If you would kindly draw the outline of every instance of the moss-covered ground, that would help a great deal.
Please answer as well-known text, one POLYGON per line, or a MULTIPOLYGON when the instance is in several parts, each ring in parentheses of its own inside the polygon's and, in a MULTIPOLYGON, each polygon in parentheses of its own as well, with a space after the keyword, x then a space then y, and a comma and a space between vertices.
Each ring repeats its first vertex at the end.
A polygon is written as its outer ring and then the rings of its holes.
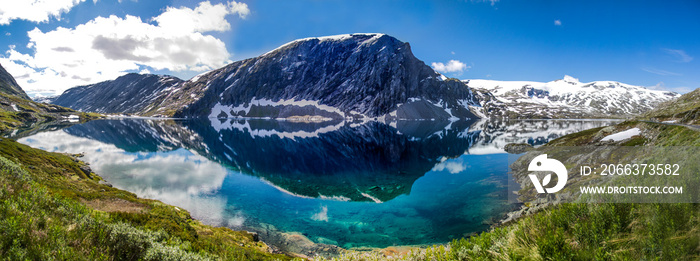
POLYGON ((192 219, 187 211, 152 200, 141 199, 126 191, 99 184, 100 176, 85 170, 84 164, 70 155, 46 152, 23 145, 9 139, 1 139, 0 144, 0 218, 0 258, 10 260, 290 260, 290 256, 271 253, 268 247, 253 235, 246 232, 208 226, 192 219))

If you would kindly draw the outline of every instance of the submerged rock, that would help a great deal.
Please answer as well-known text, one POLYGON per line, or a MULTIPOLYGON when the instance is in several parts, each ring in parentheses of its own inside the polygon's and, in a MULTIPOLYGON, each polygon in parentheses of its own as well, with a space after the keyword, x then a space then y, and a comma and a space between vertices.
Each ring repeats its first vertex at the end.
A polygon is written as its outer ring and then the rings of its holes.
POLYGON ((534 148, 532 145, 525 143, 512 143, 505 145, 504 150, 509 153, 514 154, 521 154, 526 152, 534 148))

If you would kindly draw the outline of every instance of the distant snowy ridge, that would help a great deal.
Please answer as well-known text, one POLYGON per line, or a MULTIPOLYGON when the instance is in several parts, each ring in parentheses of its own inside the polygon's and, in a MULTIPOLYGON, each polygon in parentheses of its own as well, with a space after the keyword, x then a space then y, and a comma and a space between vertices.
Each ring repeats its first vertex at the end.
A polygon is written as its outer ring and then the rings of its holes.
POLYGON ((641 114, 650 110, 660 103, 679 97, 677 93, 665 91, 650 90, 640 86, 636 86, 613 81, 598 81, 582 83, 577 79, 567 75, 562 79, 549 82, 516 81, 476 80, 463 80, 466 84, 477 92, 484 113, 491 117, 518 118, 583 118, 628 117, 641 114))

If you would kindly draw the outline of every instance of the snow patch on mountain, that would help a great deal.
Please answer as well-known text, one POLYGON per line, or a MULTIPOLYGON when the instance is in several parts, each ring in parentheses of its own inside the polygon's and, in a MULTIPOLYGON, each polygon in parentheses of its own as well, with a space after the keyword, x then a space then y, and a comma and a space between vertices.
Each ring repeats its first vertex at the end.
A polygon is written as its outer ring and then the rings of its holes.
POLYGON ((632 137, 638 135, 640 135, 641 132, 639 128, 634 128, 627 130, 613 134, 607 136, 600 140, 603 141, 619 141, 631 138, 632 137))
POLYGON ((385 35, 380 33, 356 33, 352 34, 344 34, 327 36, 317 37, 311 37, 298 39, 287 43, 260 56, 263 57, 297 43, 316 40, 320 42, 340 42, 350 40, 355 36, 371 36, 369 38, 361 42, 361 43, 358 47, 365 45, 369 45, 374 43, 381 37, 385 35))
POLYGON ((640 114, 652 109, 659 103, 673 99, 680 95, 676 93, 665 91, 650 90, 640 86, 636 86, 613 81, 598 81, 583 83, 576 78, 566 75, 563 79, 547 82, 519 81, 505 81, 485 80, 479 79, 462 81, 475 90, 481 101, 482 106, 489 116, 500 116, 514 118, 580 118, 623 117, 640 114))
POLYGON ((251 127, 248 121, 241 122, 234 119, 227 119, 223 122, 216 118, 209 118, 211 125, 217 132, 221 132, 223 130, 238 130, 242 132, 247 132, 253 138, 276 136, 280 138, 296 139, 299 138, 313 138, 317 137, 321 134, 335 131, 346 125, 345 121, 341 121, 337 124, 323 127, 310 131, 299 130, 293 131, 280 131, 272 129, 256 129, 251 127))
POLYGON ((246 104, 241 104, 236 106, 228 105, 223 105, 219 101, 212 109, 209 118, 218 118, 224 112, 226 118, 235 117, 242 115, 248 115, 250 112, 253 106, 263 107, 268 106, 272 107, 285 106, 295 106, 302 107, 311 106, 323 111, 340 115, 344 115, 344 113, 335 107, 321 104, 317 101, 307 100, 302 99, 302 100, 289 99, 285 100, 274 101, 267 99, 256 99, 254 98, 246 104))

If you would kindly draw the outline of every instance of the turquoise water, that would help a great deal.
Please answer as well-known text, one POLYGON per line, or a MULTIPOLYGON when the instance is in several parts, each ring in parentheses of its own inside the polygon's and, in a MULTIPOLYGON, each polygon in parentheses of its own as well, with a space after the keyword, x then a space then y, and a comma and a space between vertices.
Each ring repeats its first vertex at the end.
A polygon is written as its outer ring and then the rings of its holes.
POLYGON ((608 124, 603 121, 440 122, 428 121, 388 123, 372 122, 345 122, 301 123, 258 120, 214 120, 209 121, 136 120, 100 120, 18 139, 22 143, 51 151, 82 153, 95 171, 116 187, 131 191, 142 197, 157 199, 190 211, 194 217, 209 224, 259 232, 264 240, 283 232, 300 234, 315 242, 338 245, 342 247, 378 247, 442 243, 485 230, 514 206, 508 202, 508 154, 503 153, 502 146, 511 142, 527 142, 537 145, 567 133, 608 124))

